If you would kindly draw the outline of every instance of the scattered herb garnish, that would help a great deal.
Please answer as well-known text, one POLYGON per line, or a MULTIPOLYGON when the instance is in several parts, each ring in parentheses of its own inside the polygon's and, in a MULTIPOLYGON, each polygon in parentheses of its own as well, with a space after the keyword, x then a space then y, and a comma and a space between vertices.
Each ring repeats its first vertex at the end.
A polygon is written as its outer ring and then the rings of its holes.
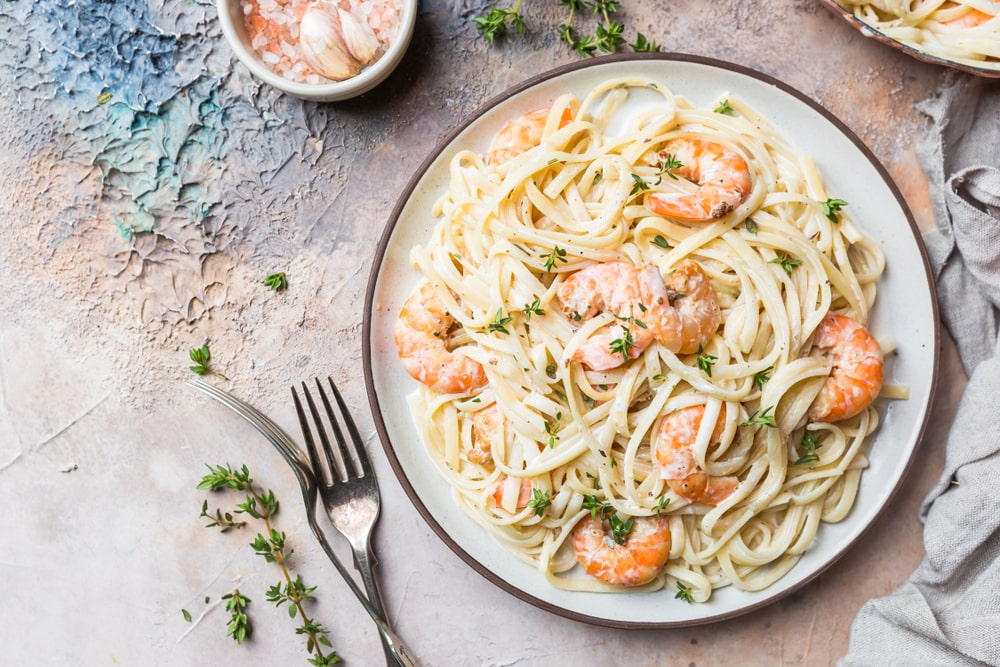
POLYGON ((657 234, 653 239, 653 244, 661 248, 666 249, 672 248, 671 246, 664 236, 657 234))
POLYGON ((731 106, 728 99, 724 99, 716 105, 716 107, 712 110, 716 113, 725 115, 734 116, 735 112, 731 106))
POLYGON ((627 327, 622 327, 623 331, 622 337, 612 340, 609 345, 610 351, 614 354, 621 354, 624 361, 628 361, 630 351, 635 345, 634 339, 630 329, 627 327))
POLYGON ((189 351, 190 360, 195 364, 188 368, 193 372, 199 375, 212 374, 226 380, 230 379, 220 372, 210 369, 211 353, 207 343, 200 348, 191 348, 189 351))
POLYGON ((630 175, 633 181, 633 185, 629 194, 631 197, 645 190, 649 187, 643 178, 638 175, 632 172, 630 175))
POLYGON ((661 382, 666 380, 668 375, 660 373, 662 374, 657 374, 653 376, 652 380, 661 382))
POLYGON ((111 101, 113 97, 109 91, 102 91, 97 98, 97 103, 102 105, 107 103, 111 101))
POLYGON ((658 173, 662 174, 664 173, 675 180, 679 180, 677 176, 672 173, 674 170, 679 169, 685 165, 678 159, 676 155, 672 153, 668 153, 665 159, 660 161, 658 164, 658 173))
POLYGON ((561 419, 561 410, 555 414, 555 424, 546 419, 544 424, 545 431, 548 436, 548 446, 553 449, 555 441, 559 439, 558 433, 562 427, 559 422, 561 419))
POLYGON ((677 584, 678 591, 675 596, 675 599, 679 599, 689 603, 693 603, 693 598, 692 594, 691 589, 686 586, 683 582, 678 581, 677 584))
POLYGON ((616 512, 609 517, 609 521, 614 541, 618 544, 624 544, 634 525, 634 520, 630 518, 624 522, 616 512))
POLYGON ((227 635, 233 638, 238 644, 242 644, 243 640, 251 633, 251 628, 249 620, 245 610, 251 600, 241 595, 238 589, 234 589, 232 592, 222 596, 222 600, 226 600, 226 609, 230 614, 230 619, 227 628, 227 635))
POLYGON ((699 344, 696 363, 698 368, 705 373, 708 377, 712 377, 712 366, 717 362, 717 356, 705 354, 704 355, 702 346, 699 344))
POLYGON ((658 499, 657 503, 652 508, 658 517, 664 509, 665 510, 671 499, 664 495, 661 495, 658 499))
MULTIPOLYGON (((582 507, 590 512, 592 518, 598 518, 605 519, 607 515, 615 512, 614 507, 599 500, 596 495, 585 494, 582 507)), ((599 478, 594 477, 594 486, 595 490, 600 488, 599 478)))
POLYGON ((840 199, 829 199, 820 203, 820 204, 826 217, 834 223, 839 223, 839 214, 842 208, 847 205, 847 201, 840 199))
POLYGON ((192 620, 192 616, 188 610, 182 608, 181 612, 182 612, 183 617, 186 621, 190 623, 192 620))
POLYGON ((824 436, 813 431, 807 431, 804 435, 800 444, 800 447, 808 452, 808 453, 799 458, 795 463, 797 465, 803 465, 816 462, 820 459, 816 451, 821 445, 820 443, 824 436))
POLYGON ((751 217, 747 217, 744 222, 744 226, 747 232, 756 235, 759 230, 759 226, 751 217))
POLYGON ((264 281, 265 285, 274 291, 278 291, 286 289, 288 285, 286 274, 283 272, 275 272, 267 275, 264 281))
POLYGON ((773 370, 774 366, 770 366, 754 374, 753 379, 754 387, 759 390, 763 388, 763 386, 770 378, 770 374, 773 370))
POLYGON ((554 245, 552 252, 540 255, 541 258, 545 260, 544 266, 546 271, 551 272, 557 262, 569 262, 566 258, 567 251, 554 245))
POLYGON ((739 426, 764 425, 769 427, 776 428, 777 426, 774 420, 774 417, 771 413, 775 406, 770 406, 761 411, 756 411, 751 414, 746 421, 740 424, 739 426))
POLYGON ((802 260, 794 258, 784 252, 780 252, 777 258, 768 261, 768 263, 779 264, 784 271, 790 277, 795 268, 802 264, 802 260))
POLYGON ((545 312, 540 305, 540 299, 536 298, 531 304, 526 304, 522 309, 525 315, 525 320, 530 322, 532 315, 537 315, 541 316, 545 314, 545 312))
MULTIPOLYGON (((307 651, 310 655, 309 663, 318 667, 326 667, 343 661, 333 650, 325 654, 321 646, 330 647, 328 632, 323 626, 308 618, 303 603, 313 600, 312 593, 316 587, 307 588, 303 583, 300 575, 293 579, 288 568, 288 560, 294 551, 287 546, 285 534, 273 526, 272 519, 280 506, 272 491, 262 492, 257 490, 246 465, 234 470, 229 464, 212 467, 207 465, 209 472, 198 484, 198 489, 216 491, 231 489, 245 493, 245 501, 236 505, 236 513, 241 513, 263 522, 265 533, 259 533, 250 545, 256 553, 280 568, 284 581, 269 588, 267 599, 279 606, 285 602, 290 604, 289 614, 291 618, 300 617, 302 623, 296 630, 296 634, 305 635, 307 651)), ((227 610, 232 614, 227 634, 240 643, 249 634, 250 628, 245 609, 250 600, 235 590, 221 599, 227 600, 227 610)), ((220 530, 224 532, 229 528, 222 526, 220 530)), ((206 509, 203 504, 203 516, 206 509)))
POLYGON ((509 332, 505 327, 512 321, 512 317, 503 315, 503 308, 498 309, 492 322, 487 325, 488 332, 501 333, 509 336, 509 332))
POLYGON ((528 506, 534 511, 537 516, 544 516, 547 509, 551 504, 551 495, 550 491, 543 491, 539 489, 532 489, 532 497, 528 502, 528 506))
POLYGON ((553 380, 557 378, 557 366, 553 363, 549 363, 546 367, 545 371, 548 378, 553 379, 553 380))

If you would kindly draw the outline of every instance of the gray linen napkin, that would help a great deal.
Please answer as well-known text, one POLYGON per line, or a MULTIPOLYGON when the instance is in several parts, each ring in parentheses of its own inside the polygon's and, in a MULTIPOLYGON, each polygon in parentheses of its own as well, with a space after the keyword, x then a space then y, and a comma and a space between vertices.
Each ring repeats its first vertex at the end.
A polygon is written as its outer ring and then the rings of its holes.
POLYGON ((937 284, 941 318, 955 340, 969 380, 947 440, 945 471, 921 506, 926 556, 907 582, 887 596, 871 600, 861 608, 852 626, 849 650, 838 666, 1000 665, 1000 350, 997 339, 1000 320, 1000 83, 951 72, 941 92, 920 107, 935 122, 932 134, 922 147, 921 158, 934 199, 937 228, 923 235, 937 284))

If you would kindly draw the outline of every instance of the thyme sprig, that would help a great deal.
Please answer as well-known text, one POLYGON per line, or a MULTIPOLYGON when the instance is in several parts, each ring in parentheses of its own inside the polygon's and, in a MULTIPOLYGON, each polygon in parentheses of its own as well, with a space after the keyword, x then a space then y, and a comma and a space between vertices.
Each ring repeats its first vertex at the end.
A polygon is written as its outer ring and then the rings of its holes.
MULTIPOLYGON (((633 42, 626 41, 624 23, 615 19, 618 8, 618 0, 559 0, 559 4, 566 9, 566 20, 557 27, 560 39, 582 56, 595 56, 598 52, 613 53, 626 45, 636 52, 658 52, 661 46, 638 31, 633 42), (579 15, 588 11, 595 17, 593 32, 581 32, 578 21, 579 15)), ((513 5, 499 7, 491 3, 482 14, 473 17, 471 21, 490 44, 512 32, 522 35, 526 32, 526 22, 521 10, 523 0, 515 0, 513 5)))
MULTIPOLYGON (((325 667, 343 662, 334 650, 325 653, 321 647, 331 648, 327 629, 307 616, 304 603, 313 599, 312 594, 316 587, 305 587, 300 574, 292 577, 287 564, 294 550, 288 546, 285 533, 278 531, 272 520, 280 505, 271 490, 258 491, 248 469, 245 465, 237 469, 226 465, 206 466, 209 471, 196 487, 200 490, 220 491, 227 489, 243 492, 245 496, 244 502, 237 504, 235 511, 263 522, 264 528, 249 545, 268 562, 277 564, 284 580, 272 586, 267 592, 267 599, 278 606, 288 602, 290 618, 300 617, 301 623, 295 634, 306 635, 306 651, 311 655, 308 662, 317 667, 325 667)), ((249 600, 235 591, 222 599, 227 600, 227 609, 232 614, 227 633, 239 642, 249 634, 249 620, 244 611, 249 600)), ((230 513, 220 514, 224 521, 210 523, 208 527, 219 527, 222 533, 232 528, 225 519, 230 513)), ((204 517, 207 513, 207 502, 202 507, 204 517)))
POLYGON ((209 374, 214 375, 224 380, 230 379, 220 372, 214 370, 210 368, 211 354, 210 349, 207 343, 199 348, 191 348, 189 351, 189 359, 195 364, 188 368, 196 374, 201 375, 209 374))

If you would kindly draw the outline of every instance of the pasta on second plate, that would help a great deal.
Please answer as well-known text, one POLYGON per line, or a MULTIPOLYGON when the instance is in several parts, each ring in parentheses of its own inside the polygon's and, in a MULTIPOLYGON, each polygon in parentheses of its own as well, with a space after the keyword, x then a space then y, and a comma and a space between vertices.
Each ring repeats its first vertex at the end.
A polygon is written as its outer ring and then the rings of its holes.
POLYGON ((979 68, 1000 70, 1000 0, 836 0, 839 4, 860 20, 888 37, 923 53, 955 63, 979 68))
POLYGON ((853 504, 866 460, 866 440, 878 427, 874 398, 883 394, 883 349, 866 328, 884 266, 883 252, 852 221, 841 199, 829 196, 815 165, 751 108, 732 96, 710 109, 699 109, 654 79, 607 80, 581 100, 568 94, 503 126, 487 154, 463 150, 451 160, 449 185, 430 213, 438 219, 431 236, 410 255, 425 280, 400 309, 394 337, 402 364, 419 383, 409 400, 416 428, 458 504, 511 553, 544 573, 553 585, 570 590, 667 590, 692 601, 704 601, 721 585, 759 591, 785 575, 813 540, 820 523, 844 519, 853 504))

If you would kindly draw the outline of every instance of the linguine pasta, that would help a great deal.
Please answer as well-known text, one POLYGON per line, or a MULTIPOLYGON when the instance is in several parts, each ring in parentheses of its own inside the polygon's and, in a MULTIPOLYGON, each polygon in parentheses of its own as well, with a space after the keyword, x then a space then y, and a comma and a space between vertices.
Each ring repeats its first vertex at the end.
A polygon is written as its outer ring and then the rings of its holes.
POLYGON ((888 37, 923 53, 959 64, 981 68, 1000 70, 1000 19, 996 18, 1000 10, 1000 3, 993 0, 836 0, 839 4, 861 21, 888 37))
POLYGON ((866 440, 879 425, 876 409, 868 405, 855 416, 833 423, 814 422, 806 415, 831 370, 827 359, 811 353, 814 333, 830 310, 867 324, 885 262, 881 251, 834 202, 814 164, 753 109, 733 97, 715 109, 698 109, 654 80, 632 79, 606 82, 581 100, 567 94, 556 100, 545 119, 542 143, 496 166, 469 149, 452 158, 448 188, 431 212, 437 221, 430 239, 410 252, 412 261, 456 323, 447 340, 449 351, 481 363, 489 383, 466 392, 442 393, 421 385, 408 399, 424 444, 460 506, 513 555, 543 572, 554 586, 572 590, 623 590, 586 574, 578 567, 572 531, 584 518, 598 516, 620 524, 666 517, 670 536, 669 559, 651 580, 632 589, 681 591, 695 601, 706 601, 714 588, 730 585, 749 591, 762 590, 783 576, 811 544, 821 523, 841 521, 853 506, 866 456, 866 440), (557 289, 574 272, 606 261, 657 267, 664 276, 686 260, 701 265, 717 295, 723 321, 696 353, 678 354, 655 342, 616 368, 595 372, 572 357, 589 337, 623 319, 607 312, 586 320, 561 311, 557 289), (687 223, 654 215, 644 203, 651 192, 685 192, 695 186, 670 172, 658 150, 676 137, 696 137, 721 144, 745 157, 752 181, 744 202, 720 219, 687 223), (736 490, 715 505, 688 500, 663 479, 652 453, 663 418, 691 406, 705 406, 701 428, 689 444, 695 463, 707 475, 739 479, 736 490), (492 422, 477 419, 495 410, 492 422))

